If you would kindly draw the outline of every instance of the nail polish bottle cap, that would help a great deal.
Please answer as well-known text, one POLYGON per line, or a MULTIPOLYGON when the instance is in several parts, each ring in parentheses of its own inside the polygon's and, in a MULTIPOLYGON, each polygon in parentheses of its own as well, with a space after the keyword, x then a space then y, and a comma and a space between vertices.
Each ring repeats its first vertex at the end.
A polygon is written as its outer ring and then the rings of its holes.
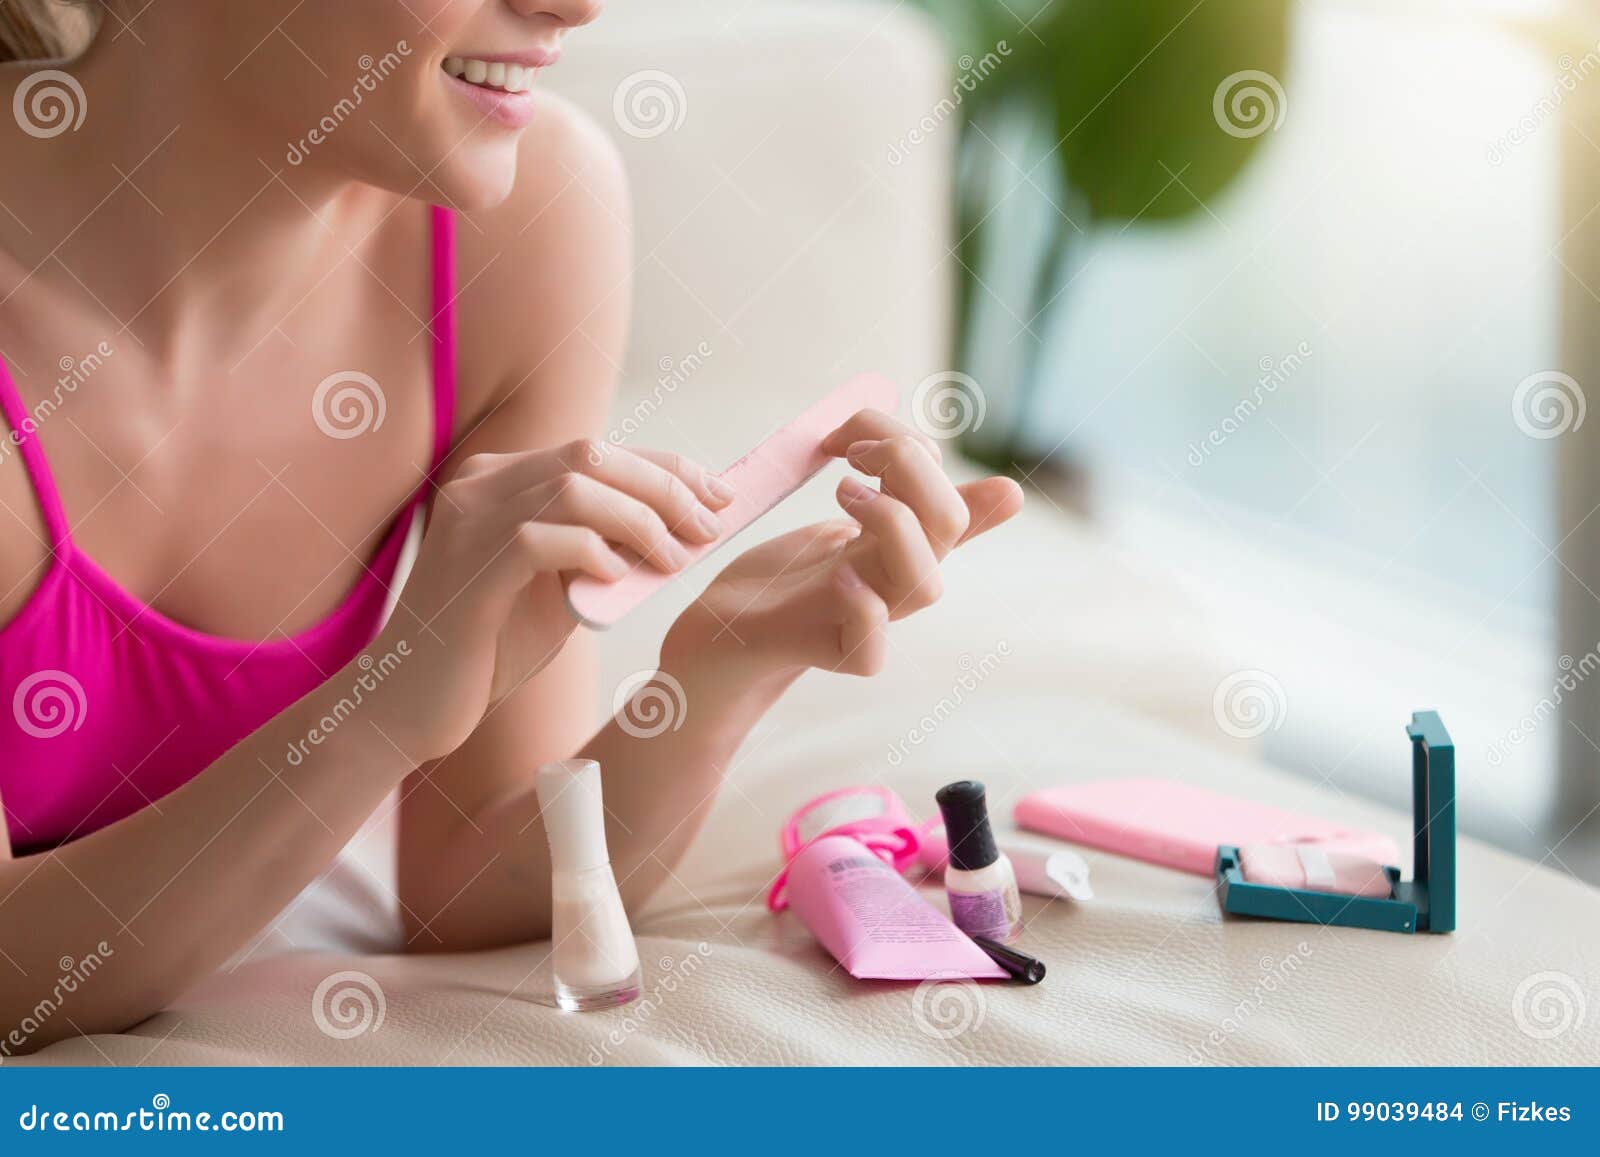
POLYGON ((936 793, 936 800, 943 817, 949 849, 948 856, 949 866, 961 870, 978 870, 993 864, 999 855, 988 816, 984 784, 978 781, 964 780, 949 784, 936 793))
POLYGON ((604 866, 610 862, 605 835, 600 766, 596 761, 575 759, 550 762, 537 769, 536 791, 551 853, 553 869, 557 872, 574 872, 604 866))

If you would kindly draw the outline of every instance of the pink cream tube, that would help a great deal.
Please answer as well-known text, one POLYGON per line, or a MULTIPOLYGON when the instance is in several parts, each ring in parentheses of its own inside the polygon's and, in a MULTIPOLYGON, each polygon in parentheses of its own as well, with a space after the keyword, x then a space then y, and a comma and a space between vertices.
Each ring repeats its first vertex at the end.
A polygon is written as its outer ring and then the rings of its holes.
POLYGON ((789 904, 811 932, 853 977, 866 979, 916 980, 957 977, 1006 979, 1009 975, 898 874, 858 841, 846 836, 827 836, 807 846, 791 862, 788 881, 789 904))

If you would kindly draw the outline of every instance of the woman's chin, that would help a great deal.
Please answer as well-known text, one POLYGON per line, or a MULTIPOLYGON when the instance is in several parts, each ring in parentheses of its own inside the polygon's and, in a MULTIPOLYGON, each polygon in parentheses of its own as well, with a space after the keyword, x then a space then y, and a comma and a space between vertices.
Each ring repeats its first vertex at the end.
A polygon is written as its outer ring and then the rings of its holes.
POLYGON ((519 133, 502 130, 472 134, 466 137, 430 134, 401 137, 391 132, 381 150, 373 151, 365 141, 359 151, 337 153, 331 148, 309 155, 299 170, 309 176, 313 171, 333 181, 352 181, 407 197, 442 204, 462 211, 475 212, 493 208, 507 199, 517 179, 519 133))
POLYGON ((465 147, 449 157, 431 173, 425 186, 417 192, 424 195, 431 188, 443 203, 464 211, 472 212, 490 209, 504 202, 514 187, 518 170, 516 137, 492 146, 465 147))

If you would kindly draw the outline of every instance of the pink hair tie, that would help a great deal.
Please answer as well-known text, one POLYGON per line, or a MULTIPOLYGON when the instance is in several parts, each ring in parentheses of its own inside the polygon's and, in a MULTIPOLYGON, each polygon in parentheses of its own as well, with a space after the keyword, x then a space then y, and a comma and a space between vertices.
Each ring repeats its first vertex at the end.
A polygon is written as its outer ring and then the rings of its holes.
POLYGON ((889 788, 874 786, 840 788, 811 800, 793 813, 782 829, 779 841, 785 864, 768 891, 767 907, 775 913, 787 907, 786 888, 790 866, 802 850, 825 836, 850 836, 899 874, 916 861, 923 837, 934 821, 914 822, 900 797, 889 788))

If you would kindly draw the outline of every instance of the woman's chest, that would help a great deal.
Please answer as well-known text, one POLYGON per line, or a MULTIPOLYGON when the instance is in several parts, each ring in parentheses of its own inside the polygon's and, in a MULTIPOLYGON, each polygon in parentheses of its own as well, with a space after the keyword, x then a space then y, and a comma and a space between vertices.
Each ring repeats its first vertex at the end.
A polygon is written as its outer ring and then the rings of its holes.
POLYGON ((248 639, 295 633, 329 615, 361 577, 384 536, 427 473, 433 440, 434 408, 428 337, 407 340, 406 325, 391 317, 381 328, 386 339, 341 343, 314 322, 271 335, 239 363, 165 374, 136 343, 104 340, 71 354, 50 356, 52 345, 70 348, 64 335, 38 335, 8 361, 22 431, 44 454, 25 454, 13 429, 0 445, 0 516, 0 622, 10 621, 53 562, 47 505, 53 499, 70 529, 72 546, 130 594, 174 620, 210 633, 248 639))

